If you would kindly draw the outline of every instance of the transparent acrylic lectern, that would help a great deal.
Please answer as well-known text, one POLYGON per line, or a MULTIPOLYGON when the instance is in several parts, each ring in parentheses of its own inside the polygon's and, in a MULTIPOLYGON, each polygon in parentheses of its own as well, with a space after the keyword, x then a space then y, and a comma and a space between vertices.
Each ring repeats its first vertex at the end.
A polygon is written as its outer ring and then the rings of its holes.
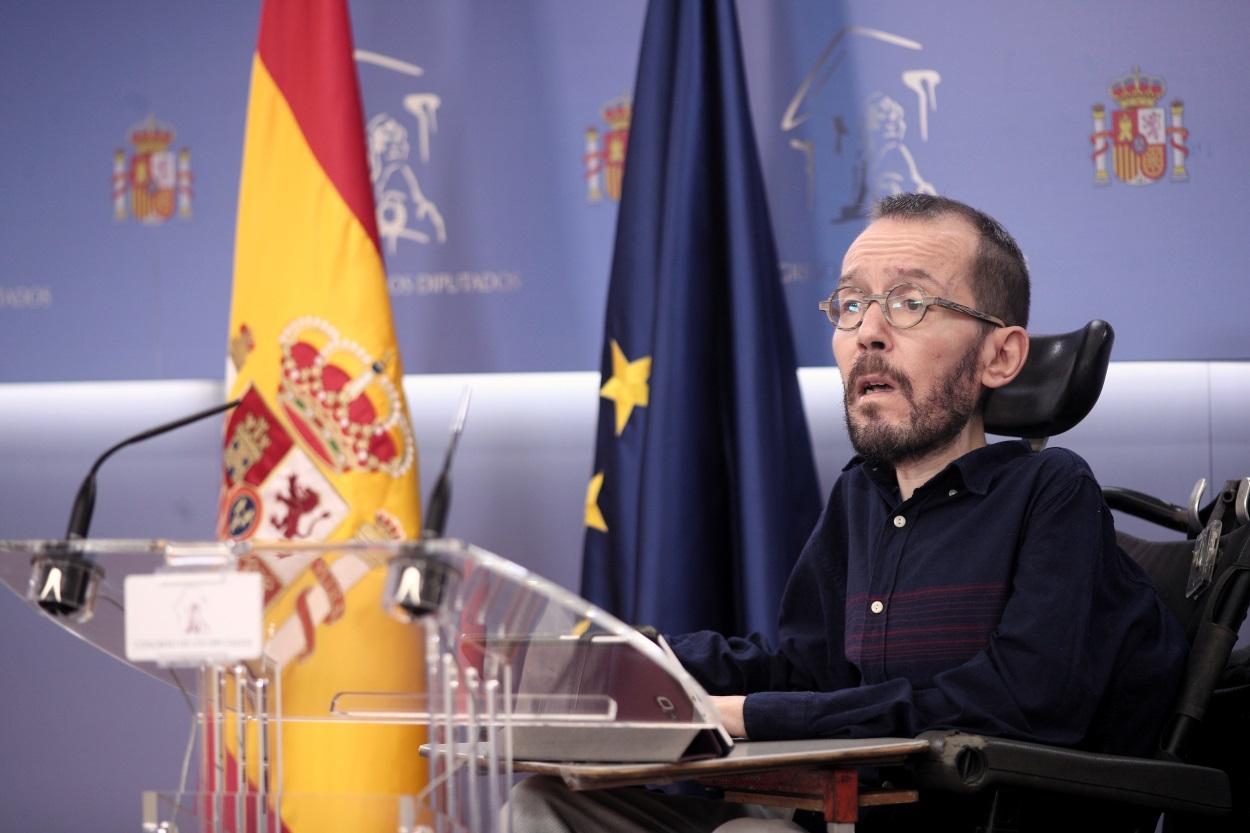
POLYGON ((198 773, 194 787, 163 785, 166 791, 143 793, 137 830, 279 832, 289 812, 354 820, 342 829, 402 831, 507 831, 509 823, 505 807, 514 760, 660 762, 722 755, 732 746, 703 691, 664 648, 575 595, 502 558, 455 540, 376 544, 295 545, 218 542, 181 544, 162 541, 79 540, 75 541, 0 541, 0 581, 69 631, 140 671, 182 689, 195 708, 198 773), (355 685, 349 672, 339 689, 309 705, 293 709, 283 690, 286 665, 300 661, 278 649, 279 636, 270 625, 261 655, 249 659, 127 660, 127 576, 206 579, 236 572, 260 559, 299 563, 361 563, 386 573, 375 603, 392 614, 394 628, 417 629, 416 648, 388 658, 388 662, 423 664, 424 690, 386 691, 355 685), (418 790, 400 795, 379 791, 295 793, 288 786, 288 774, 307 765, 291 759, 284 738, 310 726, 348 732, 420 727, 407 754, 428 761, 428 779, 418 790))

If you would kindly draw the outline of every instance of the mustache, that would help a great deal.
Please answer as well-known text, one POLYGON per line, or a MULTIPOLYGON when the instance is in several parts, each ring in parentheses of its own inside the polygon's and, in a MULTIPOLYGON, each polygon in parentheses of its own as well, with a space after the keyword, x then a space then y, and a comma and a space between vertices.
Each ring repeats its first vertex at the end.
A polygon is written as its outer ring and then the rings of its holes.
POLYGON ((859 383, 863 376, 870 375, 876 375, 884 377, 910 400, 913 392, 913 388, 910 378, 903 372, 893 367, 878 353, 865 353, 855 362, 847 379, 847 389, 848 399, 857 398, 859 383))

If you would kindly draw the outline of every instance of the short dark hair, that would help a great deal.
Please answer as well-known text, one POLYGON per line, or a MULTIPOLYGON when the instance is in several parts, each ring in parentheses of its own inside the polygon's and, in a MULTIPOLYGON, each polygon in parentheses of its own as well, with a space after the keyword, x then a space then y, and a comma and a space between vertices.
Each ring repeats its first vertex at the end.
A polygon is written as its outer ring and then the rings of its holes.
POLYGON ((979 309, 998 317, 1009 325, 1027 326, 1030 301, 1030 281, 1026 262, 1018 244, 998 221, 986 214, 954 199, 934 195, 907 193, 883 198, 874 210, 874 220, 889 217, 902 218, 935 219, 952 213, 967 220, 979 234, 979 244, 974 259, 971 288, 979 309))

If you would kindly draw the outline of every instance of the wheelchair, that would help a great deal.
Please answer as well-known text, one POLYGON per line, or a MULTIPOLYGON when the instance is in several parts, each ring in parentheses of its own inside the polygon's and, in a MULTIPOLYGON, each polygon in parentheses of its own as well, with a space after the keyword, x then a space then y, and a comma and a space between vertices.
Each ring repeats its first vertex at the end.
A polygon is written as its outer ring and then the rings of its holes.
MULTIPOLYGON (((1181 689, 1153 758, 1140 758, 1103 754, 951 731, 925 732, 932 745, 926 757, 897 775, 920 790, 922 807, 952 809, 952 817, 983 833, 1026 833, 1043 830, 1153 831, 1162 815, 1164 832, 1250 831, 1250 648, 1234 651, 1238 630, 1250 606, 1250 480, 1229 481, 1205 507, 1201 482, 1184 508, 1128 489, 1104 489, 1108 506, 1186 534, 1186 539, 1156 543, 1118 532, 1120 546, 1145 569, 1166 604, 1184 625, 1192 647, 1181 689)), ((1051 336, 1032 336, 1027 364, 1016 380, 988 395, 985 410, 986 431, 995 435, 1022 437, 1039 449, 1048 438, 1072 428, 1089 413, 1102 390, 1114 336, 1109 324, 1094 320, 1076 332, 1051 336)), ((908 829, 905 823, 888 829, 908 829)))

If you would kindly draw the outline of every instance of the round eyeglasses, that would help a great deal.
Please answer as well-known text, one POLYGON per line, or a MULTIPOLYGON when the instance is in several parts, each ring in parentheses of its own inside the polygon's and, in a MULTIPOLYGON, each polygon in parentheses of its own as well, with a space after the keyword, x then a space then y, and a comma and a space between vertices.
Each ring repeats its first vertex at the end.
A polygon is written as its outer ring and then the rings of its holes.
POLYGON ((968 315, 999 327, 1007 326, 1001 319, 950 300, 930 295, 914 284, 904 283, 891 288, 887 293, 873 295, 855 286, 845 286, 838 289, 818 305, 832 324, 840 330, 855 330, 861 325, 869 305, 874 301, 878 303, 887 322, 895 328, 906 329, 916 326, 923 320, 928 308, 935 305, 968 315))

